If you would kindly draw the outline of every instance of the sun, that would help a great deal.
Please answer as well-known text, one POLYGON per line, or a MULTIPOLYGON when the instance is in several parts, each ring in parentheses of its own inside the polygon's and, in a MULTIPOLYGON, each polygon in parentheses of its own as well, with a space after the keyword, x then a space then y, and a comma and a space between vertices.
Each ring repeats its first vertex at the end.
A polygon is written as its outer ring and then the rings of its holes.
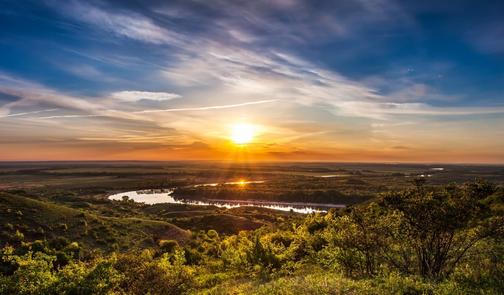
POLYGON ((243 123, 239 123, 232 126, 230 137, 231 141, 236 144, 239 145, 244 145, 250 143, 254 139, 255 133, 255 129, 253 125, 243 123))

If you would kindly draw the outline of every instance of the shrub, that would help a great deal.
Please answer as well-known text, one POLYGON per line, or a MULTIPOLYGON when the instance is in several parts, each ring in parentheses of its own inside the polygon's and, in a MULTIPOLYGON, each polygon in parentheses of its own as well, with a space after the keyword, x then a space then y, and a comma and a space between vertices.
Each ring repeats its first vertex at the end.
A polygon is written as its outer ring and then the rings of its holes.
POLYGON ((177 241, 173 240, 160 240, 158 244, 160 249, 163 253, 173 253, 178 246, 179 246, 177 241))
POLYGON ((30 249, 34 252, 43 252, 47 253, 49 251, 47 247, 48 246, 46 241, 38 240, 34 240, 30 245, 30 249))
POLYGON ((16 242, 22 242, 24 239, 24 234, 18 230, 17 229, 15 233, 12 237, 12 240, 16 242))
POLYGON ((52 271, 54 259, 55 258, 41 252, 34 254, 30 252, 22 256, 13 255, 13 248, 6 248, 3 252, 5 262, 15 265, 16 269, 12 275, 2 279, 0 283, 4 286, 0 286, 0 290, 4 292, 3 294, 46 294, 56 279, 52 271))
POLYGON ((217 231, 212 229, 213 230, 209 230, 207 233, 207 235, 210 239, 217 240, 219 237, 219 233, 218 235, 217 231))
POLYGON ((125 275, 121 283, 121 289, 125 291, 129 294, 158 294, 161 292, 168 295, 173 294, 182 294, 193 286, 194 272, 191 267, 183 265, 184 261, 183 254, 180 250, 175 251, 170 259, 165 255, 157 259, 155 259, 152 251, 145 250, 140 253, 133 254, 119 255, 115 268, 125 275))
POLYGON ((49 242, 50 247, 56 249, 56 250, 60 250, 67 246, 70 242, 67 238, 60 236, 61 237, 57 237, 49 242))

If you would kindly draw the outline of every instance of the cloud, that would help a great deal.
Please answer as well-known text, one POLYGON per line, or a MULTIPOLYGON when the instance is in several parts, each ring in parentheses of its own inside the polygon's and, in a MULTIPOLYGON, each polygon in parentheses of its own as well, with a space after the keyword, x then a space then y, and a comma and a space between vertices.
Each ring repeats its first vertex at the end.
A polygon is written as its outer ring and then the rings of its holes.
POLYGON ((45 106, 53 108, 58 108, 64 110, 82 110, 88 112, 92 112, 101 108, 102 108, 102 105, 89 100, 66 95, 37 83, 14 77, 5 73, 0 72, 0 92, 19 98, 0 107, 0 114, 9 114, 14 109, 25 109, 40 106, 45 106))
POLYGON ((447 102, 456 100, 456 97, 443 95, 432 87, 420 83, 405 82, 400 85, 405 88, 399 88, 389 94, 381 94, 379 89, 360 82, 351 80, 336 72, 325 69, 293 55, 276 51, 259 53, 244 48, 224 47, 213 43, 196 54, 192 52, 185 57, 181 57, 179 63, 161 73, 171 82, 184 87, 203 87, 205 93, 217 97, 232 97, 241 98, 245 97, 266 96, 282 101, 318 108, 323 108, 338 116, 357 117, 378 120, 393 120, 407 115, 426 116, 462 116, 504 113, 504 106, 473 107, 458 106, 454 107, 429 105, 426 101, 434 100, 447 102))
POLYGON ((46 109, 44 110, 40 110, 27 112, 13 113, 8 114, 4 115, 0 115, 0 118, 6 118, 11 117, 24 116, 28 115, 37 114, 45 112, 50 112, 58 110, 59 109, 46 109))
MULTIPOLYGON (((327 11, 337 12, 334 16, 304 1, 281 1, 272 6, 261 1, 238 8, 234 3, 217 1, 211 5, 203 3, 176 3, 162 7, 150 7, 144 15, 106 5, 97 6, 74 1, 64 9, 77 19, 94 25, 115 35, 148 43, 169 45, 178 48, 175 52, 165 53, 169 62, 161 72, 163 77, 180 88, 180 92, 194 88, 202 89, 211 97, 232 97, 236 100, 257 99, 258 96, 298 103, 302 105, 327 107, 335 114, 375 119, 386 119, 395 114, 391 109, 413 110, 417 106, 421 107, 416 99, 434 91, 421 85, 408 85, 409 89, 400 90, 393 96, 380 95, 378 89, 347 78, 339 73, 309 62, 298 56, 270 46, 262 46, 260 32, 264 32, 268 38, 283 40, 285 35, 291 41, 302 36, 303 42, 310 40, 319 31, 326 31, 339 36, 348 29, 359 30, 363 22, 384 24, 409 21, 408 15, 392 1, 383 0, 371 3, 364 1, 353 1, 349 5, 325 4, 327 11), (186 20, 197 19, 204 23, 210 22, 215 25, 197 34, 187 35, 174 21, 171 27, 166 26, 173 18, 186 20), (286 22, 272 15, 271 9, 281 13, 292 11, 295 22, 286 22), (222 33, 220 28, 237 42, 221 42, 222 33), (404 106, 397 96, 406 97, 404 106), (164 21, 159 20, 160 15, 164 16, 164 21)), ((111 96, 126 101, 137 101, 141 98, 160 101, 175 98, 170 95, 134 92, 117 92, 111 96)))
POLYGON ((197 111, 205 111, 210 110, 225 109, 241 107, 253 105, 263 104, 276 102, 278 100, 261 100, 259 101, 254 101, 234 104, 220 105, 211 106, 193 107, 182 108, 162 109, 155 109, 147 110, 135 111, 132 113, 139 114, 147 113, 170 112, 174 112, 197 111))
POLYGON ((150 19, 136 13, 130 12, 110 12, 103 8, 97 7, 81 1, 71 1, 67 4, 62 5, 58 2, 53 3, 59 7, 62 7, 64 12, 69 14, 75 18, 90 24, 95 25, 120 37, 126 37, 135 40, 156 44, 179 44, 182 42, 181 37, 177 34, 157 25, 150 19))
POLYGON ((91 81, 95 81, 111 83, 115 83, 120 81, 120 79, 116 77, 107 74, 101 71, 94 66, 87 64, 79 64, 63 63, 59 61, 55 63, 58 68, 75 76, 91 81))
POLYGON ((358 116, 384 120, 399 116, 415 115, 422 116, 467 116, 474 115, 497 114, 504 113, 504 107, 500 106, 488 107, 437 107, 422 103, 399 103, 389 102, 385 103, 379 102, 353 101, 346 101, 339 104, 335 113, 347 116, 358 116))
POLYGON ((158 92, 136 91, 121 91, 119 92, 115 92, 111 94, 111 97, 120 100, 128 102, 136 102, 142 100, 162 101, 166 101, 182 97, 181 95, 173 93, 163 92, 158 92))
POLYGON ((146 114, 154 113, 177 112, 202 111, 214 110, 227 109, 255 105, 270 103, 277 101, 275 100, 263 100, 259 101, 255 101, 235 104, 221 105, 208 106, 192 107, 181 108, 161 109, 154 109, 131 111, 124 111, 109 109, 110 110, 105 110, 100 114, 86 114, 64 115, 60 115, 40 117, 34 117, 37 119, 45 119, 68 118, 78 118, 101 117, 105 117, 109 116, 113 117, 115 113, 146 114))

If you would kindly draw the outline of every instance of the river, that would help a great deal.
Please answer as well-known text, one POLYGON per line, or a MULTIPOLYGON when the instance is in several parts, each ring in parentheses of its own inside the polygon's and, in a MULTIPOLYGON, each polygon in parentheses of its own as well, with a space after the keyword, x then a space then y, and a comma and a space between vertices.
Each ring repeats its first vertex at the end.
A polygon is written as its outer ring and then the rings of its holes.
MULTIPOLYGON (((172 195, 174 189, 150 189, 148 190, 132 191, 117 193, 109 196, 109 200, 122 200, 125 196, 134 201, 147 204, 169 203, 174 204, 183 204, 205 206, 211 205, 216 207, 233 208, 244 206, 251 206, 260 207, 283 211, 291 211, 306 214, 317 212, 325 212, 331 208, 343 208, 346 206, 342 204, 325 204, 313 203, 291 202, 282 202, 255 200, 236 200, 214 199, 206 199, 205 201, 182 199, 175 199, 172 195)), ((252 183, 262 183, 265 181, 239 181, 235 182, 229 182, 223 183, 229 185, 244 185, 252 183)), ((194 187, 205 186, 216 186, 220 183, 210 183, 208 184, 202 184, 194 185, 194 187)))

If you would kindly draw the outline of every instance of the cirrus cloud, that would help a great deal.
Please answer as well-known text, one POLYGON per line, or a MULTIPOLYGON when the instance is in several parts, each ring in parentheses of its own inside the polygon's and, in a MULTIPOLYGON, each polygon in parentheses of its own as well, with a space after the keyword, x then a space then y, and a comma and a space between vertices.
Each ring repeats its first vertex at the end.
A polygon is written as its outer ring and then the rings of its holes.
POLYGON ((166 101, 178 98, 181 98, 181 95, 173 93, 167 92, 159 92, 137 91, 121 91, 117 92, 111 93, 111 97, 122 101, 131 102, 136 102, 142 100, 162 101, 166 101))

